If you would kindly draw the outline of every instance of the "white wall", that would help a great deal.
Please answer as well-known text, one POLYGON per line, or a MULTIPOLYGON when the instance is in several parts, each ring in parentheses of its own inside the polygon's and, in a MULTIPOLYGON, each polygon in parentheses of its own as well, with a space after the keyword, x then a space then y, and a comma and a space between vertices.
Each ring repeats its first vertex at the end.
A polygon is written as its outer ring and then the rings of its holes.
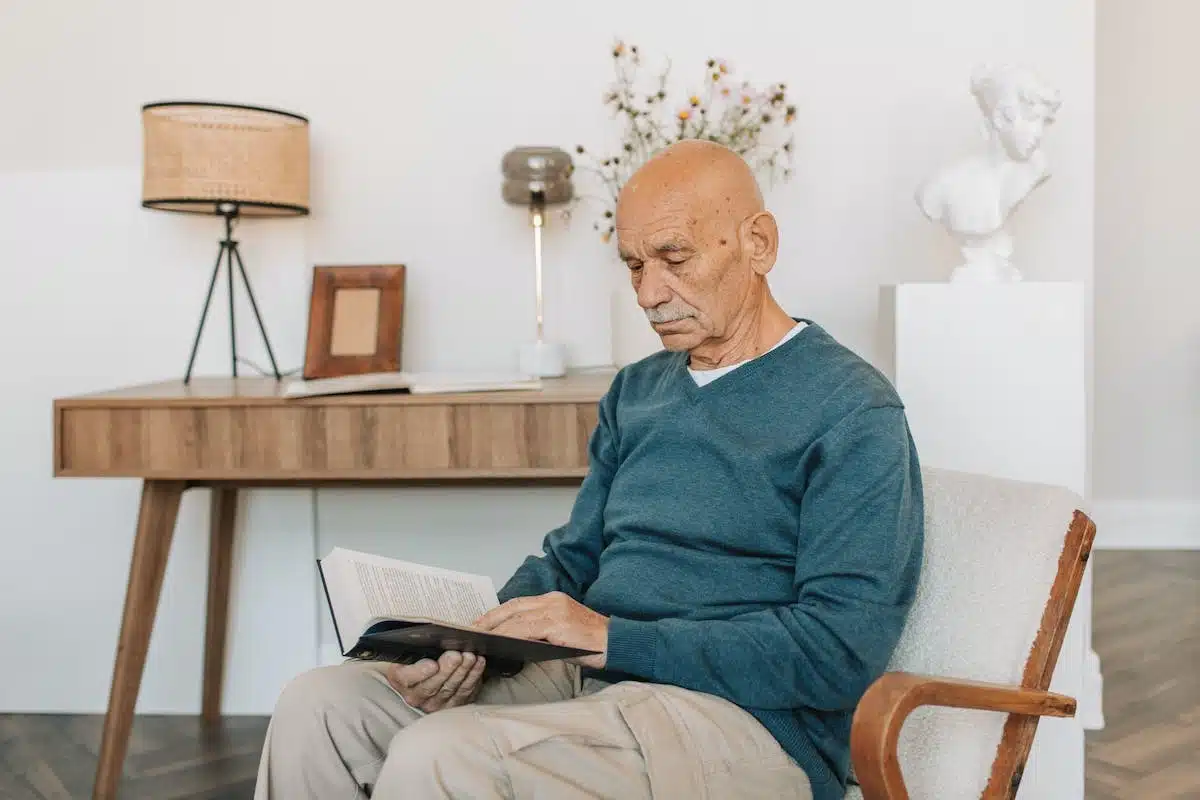
POLYGON ((1195 151, 1200 138, 1200 103, 1196 102, 1196 75, 1200 74, 1200 54, 1193 35, 1200 26, 1200 4, 1190 0, 1105 0, 1097 9, 1096 332, 1095 491, 1107 501, 1098 510, 1101 539, 1125 546, 1200 546, 1200 222, 1200 159, 1195 151))
MULTIPOLYGON (((7 356, 0 380, 9 409, 0 419, 5 517, 3 546, 16 570, 0 586, 2 617, 0 637, 23 655, 0 662, 0 709, 98 710, 104 706, 131 538, 136 488, 132 483, 50 480, 50 402, 55 395, 182 375, 218 234, 218 221, 156 214, 138 208, 141 103, 168 98, 200 98, 280 106, 312 117, 314 214, 307 220, 244 225, 239 237, 283 367, 299 366, 303 342, 311 265, 402 261, 410 266, 404 361, 409 368, 512 368, 517 345, 531 334, 532 303, 525 214, 500 203, 498 162, 507 147, 530 143, 601 145, 613 129, 599 100, 611 77, 608 47, 616 34, 638 44, 648 57, 670 55, 680 76, 719 55, 756 83, 785 80, 798 105, 797 180, 768 194, 782 226, 782 256, 772 283, 789 312, 814 318, 868 358, 879 361, 889 346, 877 322, 879 284, 944 277, 955 255, 943 236, 919 216, 910 198, 914 185, 947 155, 973 145, 977 122, 965 83, 976 61, 1009 59, 1034 64, 1067 99, 1047 144, 1056 176, 1026 203, 1017 222, 1020 256, 1030 278, 1091 281, 1093 136, 1093 5, 965 0, 750 3, 604 3, 569 19, 566 6, 530 2, 394 3, 259 2, 54 4, 19 0, 0 9, 0 215, 0 264, 9 290, 0 295, 0 332, 7 356), (85 632, 85 644, 64 657, 56 630, 69 620, 85 632), (46 575, 53 563, 70 581, 46 575)), ((266 711, 285 676, 317 659, 312 556, 336 542, 485 572, 500 580, 570 508, 570 489, 504 491, 399 490, 372 494, 251 492, 237 568, 228 711, 266 711)), ((204 559, 204 497, 185 502, 140 709, 188 711, 198 708, 204 559)), ((548 235, 547 324, 578 366, 609 361, 607 292, 623 271, 584 222, 548 235)), ((203 372, 227 370, 222 316, 201 352, 203 372)), ((250 327, 242 325, 241 347, 262 361, 250 327)))

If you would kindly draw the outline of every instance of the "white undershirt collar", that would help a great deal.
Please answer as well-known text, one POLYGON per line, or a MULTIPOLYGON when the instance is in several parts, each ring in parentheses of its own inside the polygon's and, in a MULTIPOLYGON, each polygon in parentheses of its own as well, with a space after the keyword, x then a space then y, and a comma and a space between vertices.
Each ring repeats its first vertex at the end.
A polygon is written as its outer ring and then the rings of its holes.
MULTIPOLYGON (((754 359, 747 359, 731 365, 708 370, 695 370, 688 368, 689 373, 698 386, 704 386, 729 373, 754 359)), ((788 331, 768 352, 780 346, 792 338, 807 326, 806 322, 801 321, 788 331)))

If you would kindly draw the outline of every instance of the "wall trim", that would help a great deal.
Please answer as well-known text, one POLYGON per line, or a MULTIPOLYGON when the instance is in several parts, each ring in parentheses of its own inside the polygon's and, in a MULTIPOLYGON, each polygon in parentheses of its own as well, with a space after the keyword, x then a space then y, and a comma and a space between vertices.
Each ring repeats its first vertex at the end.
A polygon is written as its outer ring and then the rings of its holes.
POLYGON ((1082 679, 1082 688, 1078 703, 1077 715, 1080 723, 1085 731, 1103 730, 1106 725, 1103 709, 1103 678, 1100 660, 1096 652, 1088 648, 1085 657, 1082 679))
POLYGON ((1139 501, 1098 501, 1093 504, 1092 516, 1097 526, 1095 548, 1111 550, 1138 549, 1158 550, 1167 549, 1200 550, 1200 503, 1139 501))

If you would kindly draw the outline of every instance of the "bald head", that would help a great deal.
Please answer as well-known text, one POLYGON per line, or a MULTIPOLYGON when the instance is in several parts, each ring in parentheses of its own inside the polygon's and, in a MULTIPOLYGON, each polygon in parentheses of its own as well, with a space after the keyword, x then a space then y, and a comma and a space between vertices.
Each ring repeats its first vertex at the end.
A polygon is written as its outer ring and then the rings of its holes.
POLYGON ((734 152, 716 143, 687 139, 665 149, 644 164, 624 185, 617 202, 615 225, 620 255, 628 266, 639 303, 667 349, 686 350, 702 360, 720 355, 761 322, 763 310, 774 306, 765 278, 775 262, 779 237, 774 218, 764 208, 762 195, 750 167, 734 152))
POLYGON ((762 195, 751 170, 742 158, 724 146, 703 140, 684 140, 665 149, 646 162, 624 186, 617 203, 617 225, 621 226, 622 218, 639 217, 643 208, 675 203, 685 205, 698 218, 710 217, 727 223, 764 210, 762 195))

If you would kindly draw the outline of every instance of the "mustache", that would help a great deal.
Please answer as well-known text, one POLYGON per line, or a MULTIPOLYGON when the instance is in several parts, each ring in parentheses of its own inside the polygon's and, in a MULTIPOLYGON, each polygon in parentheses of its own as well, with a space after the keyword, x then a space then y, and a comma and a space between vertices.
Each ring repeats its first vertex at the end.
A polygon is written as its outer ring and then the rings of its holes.
POLYGON ((695 309, 688 306, 680 305, 663 305, 643 310, 649 322, 659 324, 672 322, 695 316, 695 309))

